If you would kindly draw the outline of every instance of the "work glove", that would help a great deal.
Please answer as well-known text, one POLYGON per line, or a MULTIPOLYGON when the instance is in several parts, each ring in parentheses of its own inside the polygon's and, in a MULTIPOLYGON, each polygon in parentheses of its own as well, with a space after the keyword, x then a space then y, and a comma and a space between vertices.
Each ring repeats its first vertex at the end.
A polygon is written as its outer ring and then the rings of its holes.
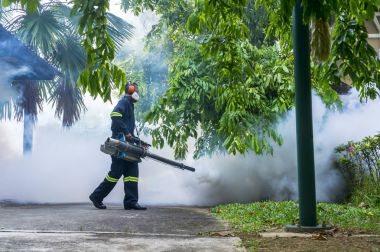
POLYGON ((131 135, 133 134, 129 133, 125 135, 126 142, 127 141, 131 141, 133 136, 131 135))
POLYGON ((142 144, 142 147, 146 150, 148 150, 150 146, 149 144, 142 144))

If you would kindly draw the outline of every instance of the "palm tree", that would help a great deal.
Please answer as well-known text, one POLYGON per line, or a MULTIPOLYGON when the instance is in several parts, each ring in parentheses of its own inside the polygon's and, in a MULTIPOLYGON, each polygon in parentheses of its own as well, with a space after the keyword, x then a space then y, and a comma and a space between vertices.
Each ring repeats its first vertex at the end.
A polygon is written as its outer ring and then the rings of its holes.
MULTIPOLYGON (((70 15, 71 10, 69 6, 56 1, 50 1, 50 2, 39 5, 38 10, 31 15, 24 9, 6 10, 14 15, 1 15, 2 22, 7 30, 11 31, 25 43, 31 47, 36 53, 44 58, 61 72, 63 76, 58 76, 52 81, 37 82, 35 81, 19 81, 12 86, 19 91, 21 98, 15 102, 15 117, 19 120, 24 119, 24 153, 32 150, 33 132, 33 128, 37 120, 37 113, 42 110, 42 105, 44 101, 51 103, 55 108, 55 115, 62 120, 62 127, 71 127, 80 117, 81 113, 86 110, 81 91, 77 87, 76 82, 81 71, 84 69, 86 58, 85 52, 80 43, 81 38, 76 31, 78 25, 79 15, 70 15)), ((110 13, 108 15, 108 31, 117 49, 121 47, 125 40, 131 38, 133 26, 129 24, 122 19, 110 13)), ((9 107, 9 102, 8 107, 0 108, 0 112, 9 107)), ((2 113, 0 113, 1 120, 2 113)))

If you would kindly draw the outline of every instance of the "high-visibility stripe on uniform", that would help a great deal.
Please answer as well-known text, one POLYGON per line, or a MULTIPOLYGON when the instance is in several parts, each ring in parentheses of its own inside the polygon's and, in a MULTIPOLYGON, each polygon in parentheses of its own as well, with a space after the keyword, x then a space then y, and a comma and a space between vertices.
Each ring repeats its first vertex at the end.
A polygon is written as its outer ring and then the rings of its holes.
POLYGON ((123 115, 121 113, 117 112, 113 112, 109 115, 112 117, 122 117, 123 115))
POLYGON ((128 176, 129 177, 124 177, 123 181, 126 182, 138 182, 138 177, 128 176))
POLYGON ((107 175, 105 179, 110 182, 115 183, 118 181, 118 178, 114 178, 108 175, 107 175))

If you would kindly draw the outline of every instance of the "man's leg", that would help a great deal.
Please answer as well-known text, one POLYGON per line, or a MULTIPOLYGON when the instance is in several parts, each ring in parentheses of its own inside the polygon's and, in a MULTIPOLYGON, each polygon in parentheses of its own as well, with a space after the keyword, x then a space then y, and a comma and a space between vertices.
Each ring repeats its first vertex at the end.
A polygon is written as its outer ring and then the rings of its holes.
POLYGON ((94 203, 94 206, 101 209, 105 209, 106 208, 103 204, 102 202, 105 197, 110 193, 115 186, 118 180, 121 176, 123 171, 123 160, 112 157, 112 161, 111 168, 109 172, 102 183, 98 186, 90 196, 90 200, 94 203))
POLYGON ((125 161, 125 166, 123 174, 124 176, 124 189, 125 193, 124 202, 124 208, 126 209, 145 210, 147 209, 138 205, 138 176, 139 174, 138 163, 125 161))

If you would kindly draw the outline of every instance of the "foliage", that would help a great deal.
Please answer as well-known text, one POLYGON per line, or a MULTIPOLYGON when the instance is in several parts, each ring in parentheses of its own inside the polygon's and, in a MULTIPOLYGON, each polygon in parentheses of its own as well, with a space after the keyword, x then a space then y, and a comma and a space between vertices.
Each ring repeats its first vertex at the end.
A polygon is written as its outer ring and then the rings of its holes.
POLYGON ((250 43, 260 48, 262 46, 268 45, 272 45, 275 43, 276 39, 274 35, 270 34, 266 38, 266 30, 270 23, 269 18, 268 11, 261 5, 256 6, 254 1, 249 1, 246 8, 246 17, 244 20, 245 24, 250 31, 249 37, 250 43))
MULTIPOLYGON (((107 25, 106 29, 114 44, 116 49, 119 50, 123 46, 126 39, 130 39, 133 35, 133 31, 134 27, 121 18, 108 12, 106 13, 107 21, 107 25)), ((67 19, 70 21, 69 24, 72 25, 75 31, 79 28, 79 23, 81 16, 81 12, 72 13, 72 8, 62 3, 57 3, 52 6, 58 13, 63 19, 67 19)))
MULTIPOLYGON (((146 118, 148 122, 157 126, 152 132, 154 146, 163 146, 165 138, 170 146, 174 147, 176 158, 183 158, 187 152, 187 141, 189 137, 197 137, 195 157, 214 151, 224 144, 230 153, 243 152, 247 145, 258 153, 273 151, 266 138, 271 138, 281 144, 281 139, 275 132, 275 124, 279 114, 288 110, 292 105, 293 94, 292 78, 289 74, 292 70, 292 56, 283 54, 275 46, 259 49, 249 42, 253 41, 260 46, 265 43, 257 38, 248 37, 243 41, 234 33, 229 37, 218 38, 207 31, 196 30, 196 34, 191 35, 183 25, 184 21, 198 28, 197 20, 190 21, 193 5, 185 1, 178 1, 176 5, 159 6, 164 12, 159 22, 149 37, 148 47, 156 41, 164 37, 168 39, 167 47, 170 65, 169 70, 169 81, 170 87, 156 106, 150 112, 146 118), (219 39, 223 40, 227 47, 232 48, 229 54, 219 54, 215 51, 209 53, 204 49, 210 44, 214 43, 219 39)), ((247 13, 256 15, 251 8, 247 13)), ((223 26, 216 29, 224 30, 223 26)), ((230 16, 233 21, 236 16, 230 16)), ((263 38, 258 31, 259 38, 263 38)), ((235 32, 239 33, 237 26, 235 32)))
MULTIPOLYGON (((153 41, 158 37, 167 37, 168 60, 172 63, 169 68, 169 88, 160 102, 147 117, 148 122, 157 124, 158 128, 153 131, 155 145, 163 146, 164 140, 174 147, 177 157, 184 157, 187 151, 187 138, 200 136, 197 141, 197 155, 222 143, 229 153, 244 153, 251 149, 258 153, 271 152, 270 142, 282 142, 274 127, 280 115, 292 107, 293 78, 291 49, 292 45, 291 28, 292 9, 298 0, 181 0, 177 1, 163 0, 121 0, 122 8, 138 14, 147 9, 153 10, 160 16, 160 20, 151 33, 149 40, 153 41), (263 41, 262 30, 266 29, 267 41, 263 41), (272 45, 275 40, 280 41, 278 46, 272 45), (272 68, 279 72, 272 73, 272 68), (269 85, 264 79, 269 80, 269 85)), ((352 85, 359 90, 362 99, 375 98, 380 94, 379 61, 366 40, 367 32, 363 29, 364 21, 372 19, 379 6, 377 0, 339 0, 335 1, 315 0, 302 0, 304 12, 304 22, 312 25, 312 50, 315 60, 313 67, 313 86, 329 106, 339 99, 333 88, 344 79, 352 79, 352 85)), ((116 47, 110 38, 106 26, 106 11, 110 5, 108 0, 91 0, 83 1, 75 0, 72 14, 80 13, 79 29, 87 55, 86 66, 81 75, 80 84, 84 91, 89 90, 93 96, 99 95, 105 100, 110 99, 111 87, 122 88, 121 82, 125 81, 125 76, 121 69, 112 64, 116 47)), ((5 2, 20 2, 17 0, 9 0, 5 2)))
MULTIPOLYGON (((313 22, 326 22, 330 23, 331 19, 338 16, 343 12, 348 13, 361 24, 366 20, 372 20, 374 13, 379 9, 379 4, 377 0, 339 0, 335 1, 315 0, 302 0, 302 4, 304 13, 304 22, 310 24, 313 22)), ((270 23, 268 33, 274 32, 281 40, 283 44, 291 42, 291 18, 293 9, 298 0, 258 0, 257 3, 263 5, 266 9, 271 10, 269 15, 270 23)), ((320 33, 316 29, 312 35, 313 36, 328 36, 329 29, 324 29, 324 33, 320 33)), ((320 48, 312 48, 312 50, 317 50, 320 48)))
MULTIPOLYGON (((159 22, 148 37, 148 46, 158 37, 165 37, 169 40, 167 48, 170 53, 169 81, 170 87, 161 99, 159 104, 153 108, 146 118, 148 122, 158 125, 152 132, 154 145, 163 147, 165 141, 174 148, 176 157, 185 157, 187 150, 187 141, 189 137, 197 138, 195 157, 212 152, 224 146, 229 153, 244 152, 252 148, 256 153, 271 152, 271 147, 268 140, 272 138, 274 142, 281 143, 281 139, 275 131, 275 124, 280 115, 293 106, 293 78, 291 50, 291 12, 295 1, 219 1, 209 0, 187 1, 176 1, 176 5, 170 5, 167 1, 133 0, 123 7, 131 9, 138 13, 145 9, 154 9, 161 17, 159 22), (266 48, 272 45, 274 38, 280 38, 280 47, 266 48), (261 35, 267 28, 267 42, 263 41, 261 35), (278 93, 271 93, 269 86, 281 89, 278 93), (270 71, 263 71, 259 69, 275 69, 274 73, 270 71), (185 21, 188 29, 182 28, 185 21), (262 25, 256 30, 258 21, 262 25), (276 53, 270 54, 270 49, 276 53)), ((337 6, 333 3, 305 1, 305 21, 314 23, 313 42, 314 54, 317 60, 313 66, 313 86, 329 106, 340 101, 333 87, 340 84, 343 75, 333 71, 335 66, 347 65, 350 72, 360 72, 363 67, 369 68, 372 74, 360 74, 361 79, 356 78, 355 86, 361 89, 363 97, 372 96, 366 87, 373 86, 372 93, 376 92, 376 75, 378 62, 372 50, 365 50, 370 48, 366 41, 365 33, 354 41, 348 39, 354 31, 335 28, 333 34, 333 54, 330 54, 330 20, 335 10, 345 4, 342 0, 337 6), (336 44, 337 36, 343 36, 345 44, 353 48, 355 60, 341 62, 342 58, 353 57, 336 44), (357 57, 362 53, 367 56, 362 58, 357 57), (323 62, 327 59, 333 63, 323 62)), ((356 10, 360 5, 345 7, 349 11, 355 9, 355 13, 350 13, 350 18, 356 18, 361 28, 365 18, 373 17, 373 3, 367 14, 356 10)))
POLYGON ((1 2, 3 7, 8 7, 12 4, 20 4, 22 8, 22 9, 26 9, 29 12, 27 13, 32 13, 36 11, 40 3, 40 0, 2 0, 1 2))
POLYGON ((325 62, 315 66, 314 74, 317 76, 320 87, 327 86, 333 86, 339 84, 342 80, 351 82, 351 85, 360 91, 360 99, 376 99, 380 94, 380 60, 375 56, 376 52, 374 48, 368 44, 367 39, 368 35, 365 26, 342 12, 335 24, 334 30, 332 48, 332 53, 325 62))
MULTIPOLYGON (((287 224, 298 223, 298 203, 291 201, 282 201, 278 202, 268 201, 263 202, 257 202, 246 204, 238 204, 238 203, 216 206, 210 210, 213 214, 227 221, 237 230, 244 233, 256 233, 273 227, 280 228, 287 224)), ((324 224, 330 224, 342 230, 360 230, 380 234, 380 227, 379 223, 380 209, 375 207, 356 207, 348 205, 325 203, 317 203, 318 220, 324 224)))
POLYGON ((62 124, 64 127, 68 127, 72 126, 75 122, 79 120, 83 108, 85 108, 85 105, 83 101, 81 92, 76 88, 72 88, 71 81, 70 79, 66 79, 59 85, 55 86, 52 90, 52 94, 48 101, 52 103, 52 106, 56 106, 56 110, 55 115, 60 118, 62 118, 62 124))
MULTIPOLYGON (((29 13, 21 9, 18 10, 16 15, 8 19, 4 18, 3 21, 7 29, 14 33, 25 43, 30 46, 41 56, 49 60, 49 63, 53 65, 64 74, 54 81, 49 82, 45 81, 34 85, 44 94, 42 99, 56 102, 56 115, 60 117, 59 111, 70 106, 76 106, 77 114, 70 113, 73 111, 63 111, 65 115, 62 119, 63 126, 70 126, 79 118, 78 114, 85 109, 81 93, 77 91, 76 83, 79 73, 84 66, 84 52, 79 43, 79 38, 70 24, 69 19, 63 18, 57 6, 55 5, 46 4, 38 7, 37 12, 29 13), (72 97, 68 95, 75 92, 79 95, 72 97), (64 84, 66 89, 61 89, 64 84)), ((20 100, 33 102, 33 95, 22 91, 20 100)), ((30 112, 36 119, 37 113, 37 109, 30 112)), ((22 107, 18 106, 18 114, 22 113, 22 107)), ((37 105, 42 109, 42 104, 37 105)), ((18 119, 22 118, 18 115, 18 119)), ((17 102, 22 105, 23 103, 17 102)))
MULTIPOLYGON (((161 27, 167 27, 166 31, 176 54, 170 59, 173 65, 169 72, 169 81, 170 87, 159 104, 148 114, 147 121, 159 125, 153 132, 154 145, 164 146, 164 138, 175 150, 176 157, 183 157, 188 149, 186 143, 189 137, 197 137, 195 157, 215 149, 222 143, 229 153, 243 153, 252 148, 256 153, 271 152, 269 141, 282 142, 275 130, 275 124, 280 115, 292 107, 293 77, 291 53, 291 14, 295 1, 262 1, 198 0, 193 3, 184 1, 181 12, 186 14, 188 9, 194 9, 189 15, 187 21, 188 30, 180 29, 178 23, 173 21, 179 16, 173 8, 162 8, 159 2, 156 12, 165 11, 163 15, 171 14, 171 20, 161 19, 164 23, 161 27), (263 23, 267 26, 267 39, 274 37, 280 39, 280 48, 276 47, 271 59, 266 58, 267 45, 257 50, 251 39, 258 31, 249 26, 253 19, 260 23, 262 15, 254 15, 248 11, 254 3, 257 11, 262 11, 264 6, 269 14, 269 24, 264 18, 263 23), (267 85, 262 85, 265 78, 273 87, 285 91, 268 95, 267 85), (276 76, 272 69, 287 69, 281 73, 280 82, 267 76, 276 76)), ((339 96, 332 88, 339 85, 344 78, 351 78, 355 87, 360 90, 362 98, 374 98, 378 95, 379 83, 379 62, 374 51, 367 42, 367 32, 363 29, 364 20, 372 18, 377 7, 373 1, 365 0, 359 2, 343 1, 336 2, 316 1, 303 1, 305 22, 313 23, 312 42, 313 50, 316 60, 313 66, 312 83, 317 92, 328 105, 339 104, 339 96), (330 54, 330 22, 332 26, 332 49, 330 54)), ((140 1, 143 9, 145 1, 140 1)))
POLYGON ((213 65, 211 61, 206 61, 201 57, 199 45, 190 42, 186 48, 181 46, 181 52, 177 53, 172 62, 173 66, 169 74, 169 82, 170 86, 158 105, 154 107, 147 117, 147 121, 160 125, 151 132, 155 143, 163 145, 163 139, 167 138, 169 145, 174 147, 176 157, 182 157, 186 154, 188 137, 196 137, 199 129, 201 134, 197 141, 195 156, 198 157, 221 146, 223 140, 228 151, 234 153, 241 150, 247 145, 259 153, 263 151, 271 152, 271 148, 264 137, 269 136, 281 143, 281 138, 276 134, 273 124, 277 118, 277 114, 287 110, 292 105, 293 91, 292 85, 285 85, 291 80, 286 77, 286 73, 292 68, 290 63, 292 59, 287 55, 283 55, 281 59, 289 59, 282 65, 278 64, 280 60, 276 57, 280 53, 274 48, 259 50, 252 47, 246 57, 254 59, 257 63, 255 67, 255 73, 252 77, 237 75, 235 90, 223 84, 223 79, 217 66, 213 65), (270 71, 274 75, 269 75, 270 71))
POLYGON ((23 80, 21 81, 15 81, 13 84, 15 89, 18 90, 18 93, 22 94, 23 99, 18 99, 15 105, 16 109, 15 117, 20 120, 26 115, 30 115, 33 123, 37 120, 37 113, 42 110, 43 97, 41 90, 36 82, 31 80, 23 80))
MULTIPOLYGON (((31 13, 21 9, 14 10, 15 14, 8 17, 2 17, 4 23, 7 29, 14 33, 25 43, 33 48, 38 54, 46 59, 63 74, 57 78, 52 82, 43 82, 37 86, 44 94, 43 98, 56 106, 56 116, 62 118, 62 124, 66 127, 72 126, 79 118, 80 114, 85 108, 83 101, 82 95, 76 84, 80 73, 85 67, 86 55, 84 50, 80 43, 81 38, 76 31, 78 27, 79 15, 70 16, 71 8, 61 3, 50 2, 38 6, 37 10, 31 13)), ((111 14, 107 13, 108 20, 107 25, 107 30, 118 48, 121 46, 123 40, 130 37, 132 26, 121 19, 111 14)), ((37 114, 37 109, 33 111, 37 114)))
MULTIPOLYGON (((347 81, 359 91, 361 99, 374 99, 380 96, 380 80, 379 76, 380 72, 380 62, 375 51, 367 42, 368 34, 364 25, 364 20, 372 20, 375 12, 379 10, 379 4, 377 0, 340 0, 336 1, 312 0, 302 0, 304 11, 304 22, 312 24, 312 35, 311 44, 315 62, 312 69, 314 77, 313 85, 319 92, 323 90, 330 95, 322 98, 330 105, 338 96, 332 92, 331 87, 337 86, 343 81, 347 81), (331 45, 330 49, 330 30, 332 32, 331 45)), ((267 31, 268 35, 273 33, 281 40, 281 45, 290 50, 292 42, 291 31, 291 20, 292 10, 296 1, 278 0, 258 0, 258 3, 262 4, 270 11, 270 24, 267 31)))
MULTIPOLYGON (((194 15, 190 16, 189 22, 193 28, 195 23, 199 25, 198 29, 202 29, 204 24, 212 34, 236 35, 237 40, 249 36, 247 26, 253 30, 256 21, 266 23, 266 15, 261 12, 256 12, 260 15, 248 17, 246 9, 251 10, 254 3, 259 8, 265 7, 269 13, 268 37, 280 38, 281 44, 289 49, 291 44, 291 22, 292 10, 297 0, 259 0, 255 1, 245 0, 234 1, 228 0, 196 0, 194 15)), ((81 76, 80 83, 84 90, 89 90, 93 96, 99 95, 105 100, 110 100, 110 87, 122 88, 123 81, 125 77, 124 73, 116 66, 111 63, 115 52, 115 46, 110 37, 106 27, 106 11, 109 7, 109 0, 78 1, 74 1, 73 15, 80 11, 79 33, 85 36, 83 40, 87 55, 86 67, 81 76)), ((304 11, 304 22, 313 24, 312 37, 313 53, 317 60, 326 60, 329 54, 329 37, 331 20, 340 20, 343 15, 349 15, 347 22, 355 20, 361 27, 365 21, 373 18, 374 12, 378 10, 378 0, 340 0, 336 1, 312 0, 302 0, 304 11)), ((146 0, 121 0, 122 9, 126 10, 131 9, 137 14, 147 9, 156 11, 161 14, 166 13, 162 7, 171 5, 168 1, 146 0)), ((363 78, 355 83, 356 76, 350 76, 354 82, 354 86, 362 90, 362 97, 374 98, 379 85, 374 77, 363 78), (370 82, 378 87, 368 87, 370 82)), ((2 6, 9 6, 13 3, 18 3, 30 13, 38 9, 39 0, 28 1, 22 0, 2 0, 2 6)), ((366 59, 366 63, 355 62, 350 65, 351 73, 355 72, 357 63, 368 66, 370 62, 366 59)), ((174 1, 186 7, 191 1, 174 1)), ((373 58, 374 54, 371 50, 365 54, 373 58)), ((255 37, 257 30, 250 34, 251 39, 255 37)), ((371 69, 378 69, 376 64, 371 69)), ((226 43, 225 49, 230 44, 226 43)), ((265 24, 259 28, 265 28, 265 24)), ((340 31, 347 31, 345 28, 340 31)))
POLYGON ((372 205, 376 205, 380 206, 380 134, 373 137, 367 137, 359 142, 349 142, 336 148, 337 158, 337 167, 342 174, 347 184, 349 191, 349 198, 355 203, 359 203, 364 202, 372 205))
POLYGON ((101 0, 85 1, 75 0, 73 5, 72 14, 79 12, 83 15, 79 19, 79 24, 78 31, 80 35, 84 36, 83 45, 86 51, 86 65, 79 78, 79 83, 84 92, 89 91, 90 94, 95 97, 99 95, 104 101, 111 100, 111 89, 116 88, 123 90, 126 80, 125 73, 117 66, 112 63, 115 56, 115 46, 107 30, 107 11, 109 8, 109 1, 101 0))
POLYGON ((25 43, 33 48, 41 55, 50 55, 53 53, 55 44, 59 41, 64 40, 64 30, 66 27, 62 25, 55 15, 54 11, 48 6, 41 6, 39 9, 31 14, 25 11, 21 11, 11 19, 7 20, 4 22, 7 29, 17 34, 18 37, 25 43))
MULTIPOLYGON (((95 98, 98 94, 104 101, 111 100, 111 89, 114 88, 122 89, 125 83, 125 73, 112 62, 115 56, 116 49, 115 42, 119 43, 122 41, 112 40, 110 35, 111 31, 115 33, 119 32, 122 36, 128 26, 124 27, 107 26, 107 18, 111 21, 116 16, 111 16, 106 13, 109 8, 109 0, 88 0, 84 1, 78 0, 74 0, 71 14, 78 17, 78 32, 82 39, 82 43, 86 53, 86 64, 82 72, 78 81, 84 92, 88 91, 95 98)), ((41 5, 41 0, 3 0, 1 3, 3 7, 8 7, 14 4, 19 4, 22 9, 26 9, 29 15, 35 13, 41 5)), ((54 4, 56 1, 49 1, 54 4)), ((51 3, 45 3, 48 5, 51 3)))
POLYGON ((162 2, 166 2, 166 0, 161 1, 155 0, 121 0, 121 8, 125 11, 132 10, 136 16, 137 15, 141 14, 144 10, 154 10, 158 7, 156 6, 161 6, 163 5, 162 2))

